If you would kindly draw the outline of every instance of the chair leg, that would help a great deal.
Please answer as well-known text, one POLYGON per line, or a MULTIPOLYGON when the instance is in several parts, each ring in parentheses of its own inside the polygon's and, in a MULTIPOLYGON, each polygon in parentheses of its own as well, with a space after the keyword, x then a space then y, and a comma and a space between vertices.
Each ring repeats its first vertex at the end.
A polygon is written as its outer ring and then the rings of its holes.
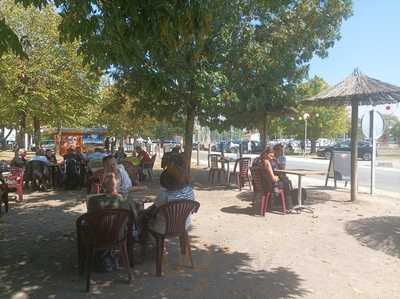
POLYGON ((265 208, 264 213, 268 211, 268 205, 270 200, 272 196, 272 192, 268 192, 266 195, 265 207, 263 208, 265 208))
POLYGON ((157 238, 156 244, 157 242, 156 249, 156 276, 161 276, 162 274, 162 266, 164 250, 164 238, 157 237, 156 240, 157 238))
POLYGON ((120 244, 120 251, 122 259, 123 265, 125 268, 127 272, 128 276, 128 281, 130 282, 132 279, 132 275, 130 269, 130 263, 128 255, 127 245, 126 241, 120 244))
POLYGON ((236 183, 239 188, 239 190, 240 192, 242 188, 241 179, 240 181, 240 176, 237 172, 236 177, 236 183))
POLYGON ((90 249, 89 251, 88 249, 87 259, 86 272, 87 270, 86 277, 86 292, 89 292, 90 290, 90 280, 92 269, 92 267, 95 255, 95 251, 94 249, 90 249))
POLYGON ((181 254, 183 257, 186 253, 186 250, 185 235, 183 234, 182 233, 179 237, 180 247, 181 254))
POLYGON ((252 190, 251 181, 250 177, 247 173, 247 179, 249 184, 250 192, 252 190))
POLYGON ((262 194, 260 200, 260 214, 261 216, 265 216, 265 207, 266 195, 264 194, 262 194))
POLYGON ((194 266, 192 255, 190 240, 190 237, 187 232, 183 233, 185 234, 185 240, 186 252, 188 256, 190 264, 190 267, 193 268, 194 266))
POLYGON ((286 201, 284 191, 282 190, 279 195, 281 200, 282 206, 282 210, 283 214, 286 214, 287 213, 286 204, 285 199, 286 201))
POLYGON ((18 201, 22 202, 23 200, 23 191, 21 186, 18 186, 16 192, 18 196, 18 201))

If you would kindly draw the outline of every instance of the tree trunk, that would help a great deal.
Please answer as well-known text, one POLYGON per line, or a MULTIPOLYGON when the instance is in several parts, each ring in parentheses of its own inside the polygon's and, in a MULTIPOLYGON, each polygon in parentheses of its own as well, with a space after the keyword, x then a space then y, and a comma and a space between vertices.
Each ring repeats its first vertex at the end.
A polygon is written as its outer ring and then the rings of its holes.
POLYGON ((6 148, 6 144, 5 131, 5 127, 2 127, 0 131, 0 144, 1 150, 5 150, 6 148))
POLYGON ((39 149, 41 137, 40 124, 40 118, 38 116, 34 116, 33 119, 34 135, 34 139, 35 147, 39 149))
POLYGON ((17 136, 17 144, 19 148, 25 148, 25 141, 26 123, 26 114, 25 112, 21 112, 19 118, 19 130, 17 136))
POLYGON ((190 109, 187 112, 185 126, 184 146, 185 160, 186 158, 189 174, 190 172, 191 163, 191 159, 193 144, 193 134, 194 130, 195 114, 195 109, 190 109))
POLYGON ((268 141, 267 126, 267 115, 265 115, 261 118, 263 118, 260 124, 259 130, 260 138, 260 142, 261 148, 263 151, 266 147, 268 141))
POLYGON ((316 139, 311 139, 311 154, 316 153, 316 139))

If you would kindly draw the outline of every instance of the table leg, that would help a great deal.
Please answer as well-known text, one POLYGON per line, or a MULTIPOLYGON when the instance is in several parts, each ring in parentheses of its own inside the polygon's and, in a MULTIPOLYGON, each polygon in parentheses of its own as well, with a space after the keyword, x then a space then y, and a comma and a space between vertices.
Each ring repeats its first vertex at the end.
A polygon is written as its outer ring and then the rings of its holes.
POLYGON ((292 211, 297 211, 295 212, 300 213, 301 211, 305 211, 311 213, 313 213, 313 209, 312 208, 304 207, 302 204, 302 176, 300 175, 298 175, 298 195, 297 193, 298 199, 298 203, 294 208, 293 206, 292 211))
POLYGON ((302 176, 298 176, 298 196, 297 194, 298 198, 298 207, 302 207, 302 198, 301 200, 302 194, 302 176))

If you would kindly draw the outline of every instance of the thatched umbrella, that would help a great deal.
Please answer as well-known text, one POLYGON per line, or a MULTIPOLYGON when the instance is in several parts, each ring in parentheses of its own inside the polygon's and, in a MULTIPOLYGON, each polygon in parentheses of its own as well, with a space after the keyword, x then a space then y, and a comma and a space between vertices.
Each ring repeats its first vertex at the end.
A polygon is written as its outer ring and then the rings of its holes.
POLYGON ((321 105, 351 105, 352 109, 351 127, 351 199, 352 201, 356 200, 357 194, 357 161, 358 153, 357 142, 358 112, 358 105, 376 105, 400 102, 400 87, 395 86, 369 77, 363 74, 356 68, 351 75, 341 82, 306 100, 305 103, 314 105, 317 103, 321 105))

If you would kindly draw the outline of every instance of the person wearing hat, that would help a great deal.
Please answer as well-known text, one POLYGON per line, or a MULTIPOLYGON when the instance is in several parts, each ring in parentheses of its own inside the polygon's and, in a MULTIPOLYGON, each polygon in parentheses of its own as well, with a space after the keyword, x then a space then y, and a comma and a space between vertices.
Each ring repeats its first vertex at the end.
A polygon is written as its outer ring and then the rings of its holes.
MULTIPOLYGON (((169 157, 167 166, 160 176, 160 182, 162 189, 152 206, 147 209, 147 214, 151 216, 157 208, 167 203, 179 200, 195 200, 195 196, 192 188, 187 170, 186 163, 183 154, 174 154, 169 157)), ((159 214, 154 218, 150 219, 148 225, 151 229, 162 234, 165 232, 165 220, 163 215, 159 214)), ((186 229, 189 229, 191 225, 191 218, 189 215, 186 221, 186 229)))

